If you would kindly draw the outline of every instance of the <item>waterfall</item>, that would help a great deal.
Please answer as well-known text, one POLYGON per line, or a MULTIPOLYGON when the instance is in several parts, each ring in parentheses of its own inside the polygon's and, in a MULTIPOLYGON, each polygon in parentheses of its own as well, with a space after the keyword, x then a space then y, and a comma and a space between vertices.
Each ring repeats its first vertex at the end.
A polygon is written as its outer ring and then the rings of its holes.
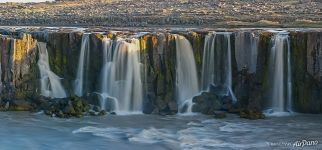
POLYGON ((55 98, 64 98, 67 96, 65 91, 61 83, 61 78, 51 71, 49 64, 47 48, 46 47, 46 43, 40 42, 38 42, 37 45, 39 52, 39 56, 38 65, 40 73, 41 79, 40 78, 41 84, 41 95, 48 97, 55 98))
POLYGON ((287 40, 287 47, 288 51, 287 49, 288 54, 287 59, 287 68, 288 66, 287 75, 288 75, 287 78, 287 92, 288 106, 287 108, 289 112, 292 112, 292 77, 291 62, 291 52, 290 41, 289 37, 285 40, 287 40))
POLYGON ((87 61, 86 57, 89 57, 89 36, 90 34, 85 33, 84 35, 83 33, 81 48, 79 59, 78 67, 77 72, 77 74, 74 86, 74 93, 78 96, 83 96, 84 92, 84 70, 86 66, 85 62, 87 61))
POLYGON ((259 38, 255 36, 255 34, 254 33, 246 32, 237 32, 235 38, 235 55, 237 63, 237 66, 239 71, 242 70, 243 67, 246 67, 248 69, 249 73, 255 73, 256 71, 257 60, 258 46, 259 38))
POLYGON ((271 51, 270 60, 271 72, 272 76, 271 99, 271 106, 272 110, 274 113, 279 112, 284 112, 291 111, 291 98, 292 100, 291 93, 292 88, 291 79, 291 72, 290 51, 290 47, 289 36, 288 34, 284 32, 280 32, 275 35, 272 40, 273 44, 271 51), (286 74, 287 71, 287 76, 285 76, 286 74), (285 58, 287 58, 286 62, 285 58))
MULTIPOLYGON (((105 64, 102 70, 102 78, 101 93, 104 103, 109 102, 114 105, 112 109, 118 113, 142 113, 143 88, 141 78, 141 65, 139 56, 140 52, 140 47, 138 39, 131 39, 130 41, 123 39, 118 39, 114 48, 111 40, 104 38, 103 40, 104 56, 104 60, 105 64)), ((104 108, 107 106, 101 106, 104 108)))
POLYGON ((211 84, 215 82, 214 80, 215 76, 215 52, 214 48, 215 44, 216 34, 209 34, 211 35, 206 35, 205 39, 203 55, 202 73, 201 82, 202 90, 208 90, 209 84, 211 84))
POLYGON ((227 70, 228 74, 227 72, 227 77, 226 86, 228 87, 229 93, 232 98, 232 99, 235 103, 237 100, 232 90, 232 67, 231 52, 231 44, 230 35, 232 34, 228 33, 229 34, 225 33, 225 37, 227 40, 227 57, 228 61, 227 66, 228 64, 227 68, 228 68, 227 70))
POLYGON ((195 59, 193 53, 192 47, 189 41, 184 37, 179 35, 175 35, 176 45, 176 81, 177 95, 177 99, 179 107, 179 111, 182 112, 191 112, 192 104, 192 97, 199 93, 198 79, 197 74, 195 59), (188 107, 185 109, 183 108, 188 107))
POLYGON ((217 86, 220 85, 224 85, 227 90, 227 91, 226 95, 230 95, 231 96, 233 101, 237 101, 235 96, 232 90, 232 71, 231 48, 231 41, 230 39, 231 33, 225 32, 222 33, 220 32, 216 33, 211 33, 207 35, 205 39, 203 56, 202 77, 201 83, 202 85, 202 90, 207 91, 210 85, 212 84, 217 86))
POLYGON ((107 109, 107 106, 108 100, 112 100, 112 101, 114 105, 114 110, 118 110, 118 106, 117 99, 113 97, 109 96, 108 92, 108 88, 109 82, 108 83, 109 72, 111 67, 112 57, 112 51, 113 41, 105 36, 104 37, 102 42, 103 50, 103 66, 101 74, 101 82, 100 105, 103 111, 107 109))

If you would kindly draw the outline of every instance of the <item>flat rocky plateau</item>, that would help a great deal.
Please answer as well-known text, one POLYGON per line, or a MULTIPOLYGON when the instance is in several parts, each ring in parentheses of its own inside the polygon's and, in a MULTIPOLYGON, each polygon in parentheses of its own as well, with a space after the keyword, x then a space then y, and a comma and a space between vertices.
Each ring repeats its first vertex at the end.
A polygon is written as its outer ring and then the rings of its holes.
POLYGON ((227 0, 136 0, 57 0, 56 2, 36 3, 0 3, 0 25, 5 26, 98 26, 121 27, 209 27, 303 27, 322 27, 322 2, 318 0, 227 0))

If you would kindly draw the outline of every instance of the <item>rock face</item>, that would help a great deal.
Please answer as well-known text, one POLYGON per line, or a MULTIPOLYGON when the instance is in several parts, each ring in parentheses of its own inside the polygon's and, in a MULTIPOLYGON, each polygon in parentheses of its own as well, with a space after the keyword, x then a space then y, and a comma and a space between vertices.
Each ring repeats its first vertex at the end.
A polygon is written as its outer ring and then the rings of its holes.
POLYGON ((144 73, 145 77, 144 84, 144 89, 146 89, 145 96, 146 96, 144 104, 144 112, 147 113, 173 114, 177 112, 177 106, 175 98, 175 78, 176 74, 175 69, 176 56, 175 45, 175 40, 173 35, 167 34, 158 34, 154 35, 147 35, 141 38, 141 58, 143 62, 144 66, 144 73))
MULTIPOLYGON (((38 57, 37 40, 47 43, 49 58, 49 63, 52 71, 60 77, 69 98, 74 96, 73 88, 76 75, 81 46, 83 32, 73 30, 27 29, 25 30, 0 30, 0 59, 1 65, 0 110, 35 110, 43 104, 40 99, 39 72, 37 66, 38 57)), ((101 71, 103 66, 102 43, 103 36, 113 39, 117 37, 128 38, 138 38, 140 42, 140 56, 143 91, 144 98, 143 105, 143 113, 168 114, 174 114, 178 112, 175 89, 176 85, 176 46, 174 34, 184 35, 192 45, 197 67, 198 76, 201 76, 204 43, 205 37, 210 31, 203 30, 187 31, 171 31, 149 32, 142 35, 135 31, 108 32, 104 29, 87 29, 86 32, 91 32, 89 43, 90 50, 85 67, 84 83, 85 95, 81 98, 88 103, 95 105, 99 104, 100 79, 101 71)), ((271 86, 269 79, 271 75, 269 71, 271 67, 269 61, 271 52, 273 32, 259 29, 245 31, 229 30, 232 34, 231 38, 232 90, 239 101, 233 106, 229 97, 219 96, 216 88, 197 96, 193 100, 194 104, 193 111, 208 114, 214 114, 216 110, 226 110, 233 111, 233 108, 241 108, 236 111, 246 118, 261 118, 260 112, 265 109, 271 99, 268 90, 271 86), (245 38, 251 35, 256 37, 256 58, 245 56, 247 52, 253 52, 253 50, 242 50, 238 46, 243 45, 239 38, 245 38), (242 36, 239 32, 243 32, 242 36)), ((296 31, 290 29, 289 36, 291 52, 290 56, 291 62, 292 92, 292 111, 307 113, 322 113, 322 86, 321 82, 322 68, 322 30, 296 31)), ((64 114, 74 114, 78 106, 71 108, 68 102, 61 102, 67 108, 54 110, 54 114, 59 115, 61 110, 64 114)), ((250 49, 248 45, 242 49, 250 49)), ((222 71, 226 67, 218 67, 222 71)), ((223 32, 221 29, 215 32, 223 32)))
POLYGON ((221 97, 215 94, 208 92, 203 92, 202 94, 193 98, 192 100, 194 104, 192 108, 192 112, 200 112, 203 114, 210 115, 214 115, 215 113, 215 111, 222 109, 222 101, 223 101, 221 97))
MULTIPOLYGON (((1 73, 0 89, 1 97, 1 101, 6 102, 4 101, 24 100, 37 94, 38 85, 37 80, 38 76, 37 63, 37 48, 36 46, 37 40, 33 39, 30 34, 20 33, 11 33, 14 35, 8 36, 4 35, 0 35, 0 43, 1 73)), ((13 104, 15 103, 11 102, 13 104)))
MULTIPOLYGON (((237 70, 237 62, 235 63, 236 67, 233 67, 235 71, 233 77, 235 82, 234 89, 236 96, 239 101, 240 107, 242 108, 256 110, 262 110, 267 102, 268 93, 267 93, 269 86, 268 80, 269 76, 269 61, 270 49, 272 34, 268 32, 264 32, 258 33, 255 32, 259 38, 258 43, 257 61, 256 68, 251 70, 250 66, 238 65, 240 69, 237 70)), ((236 51, 235 54, 239 54, 236 51)))
POLYGON ((293 97, 294 109, 299 112, 306 113, 322 113, 322 99, 321 94, 322 88, 321 75, 322 61, 321 52, 322 36, 321 32, 309 32, 305 33, 297 32, 291 32, 291 44, 292 54, 293 72, 292 70, 294 85, 294 95, 293 97))

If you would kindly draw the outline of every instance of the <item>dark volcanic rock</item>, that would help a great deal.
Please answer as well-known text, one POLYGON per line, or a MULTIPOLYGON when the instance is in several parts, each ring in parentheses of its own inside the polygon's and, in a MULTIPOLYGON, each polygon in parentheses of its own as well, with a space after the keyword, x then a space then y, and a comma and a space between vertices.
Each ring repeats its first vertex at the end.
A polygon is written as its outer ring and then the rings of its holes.
POLYGON ((226 118, 226 112, 222 111, 215 111, 214 113, 214 117, 218 119, 226 118))
POLYGON ((240 117, 243 118, 254 120, 257 119, 264 119, 265 117, 265 115, 260 111, 254 110, 250 110, 247 109, 240 111, 240 117))
MULTIPOLYGON (((46 115, 53 116, 61 118, 77 117, 81 117, 84 115, 85 115, 89 114, 90 110, 90 106, 85 99, 78 97, 72 97, 69 99, 70 98, 59 99, 49 100, 49 104, 47 108, 44 109, 46 115)), ((97 114, 99 113, 98 111, 97 114)))
POLYGON ((222 106, 221 98, 218 96, 212 93, 207 92, 203 92, 202 94, 193 98, 192 100, 194 104, 192 108, 192 111, 195 112, 200 112, 204 114, 211 115, 213 115, 215 111, 220 110, 222 106))

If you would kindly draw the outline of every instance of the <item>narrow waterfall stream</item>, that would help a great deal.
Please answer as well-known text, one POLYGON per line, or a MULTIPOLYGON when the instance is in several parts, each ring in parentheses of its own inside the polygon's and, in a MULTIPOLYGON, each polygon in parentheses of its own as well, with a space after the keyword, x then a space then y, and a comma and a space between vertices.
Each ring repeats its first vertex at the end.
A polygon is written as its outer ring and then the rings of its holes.
POLYGON ((193 53, 192 47, 189 41, 184 37, 179 35, 175 35, 176 45, 176 57, 177 62, 176 67, 176 73, 177 102, 179 107, 179 111, 182 112, 186 112, 188 113, 192 111, 192 97, 199 93, 199 89, 197 73, 196 65, 195 60, 193 53))
POLYGON ((87 62, 89 55, 89 35, 91 34, 84 33, 82 39, 81 51, 80 52, 79 61, 78 65, 77 74, 74 86, 74 93, 78 96, 83 96, 84 92, 85 69, 86 65, 85 63, 87 62))
POLYGON ((219 32, 217 33, 210 33, 210 34, 206 36, 205 41, 204 51, 203 55, 202 78, 201 82, 202 86, 202 90, 207 91, 210 85, 218 86, 220 85, 225 86, 227 92, 224 94, 229 95, 232 97, 233 101, 237 101, 232 89, 232 74, 231 41, 230 39, 231 33, 225 32, 219 32))
POLYGON ((114 101, 113 102, 115 108, 113 109, 118 110, 118 104, 116 99, 109 96, 108 93, 108 84, 109 86, 108 77, 111 65, 112 57, 112 51, 113 41, 105 36, 104 36, 102 44, 103 44, 103 66, 101 74, 101 82, 100 105, 103 111, 107 109, 108 98, 109 98, 114 101))
POLYGON ((227 66, 228 64, 227 69, 228 67, 227 73, 228 71, 227 76, 228 74, 227 78, 226 85, 228 88, 229 89, 229 93, 226 94, 231 96, 233 101, 236 102, 237 100, 232 89, 232 68, 231 51, 231 38, 230 40, 231 33, 226 33, 224 34, 226 39, 227 39, 227 60, 228 58, 227 66))
POLYGON ((291 111, 291 98, 292 100, 291 93, 292 88, 291 77, 291 73, 290 50, 290 46, 289 37, 288 33, 284 32, 276 33, 272 40, 273 44, 271 50, 270 63, 272 76, 271 97, 271 102, 270 106, 272 113, 277 114, 282 114, 280 113, 291 111))
POLYGON ((256 72, 257 58, 258 50, 258 46, 259 38, 255 36, 255 34, 251 32, 237 32, 235 36, 235 55, 237 63, 237 66, 239 71, 242 70, 243 67, 246 67, 248 69, 249 73, 254 73, 256 72))
POLYGON ((46 43, 40 42, 38 42, 39 57, 38 64, 39 69, 41 78, 40 80, 41 82, 41 95, 48 97, 55 98, 64 98, 67 96, 65 91, 61 83, 61 78, 51 71, 49 64, 47 48, 46 47, 46 43))
POLYGON ((207 36, 206 34, 205 41, 203 55, 202 71, 201 84, 202 90, 206 91, 209 87, 209 84, 211 84, 215 83, 215 50, 214 48, 215 44, 216 34, 208 34, 207 36))
POLYGON ((133 39, 129 42, 128 40, 122 39, 117 39, 115 47, 113 47, 111 39, 103 38, 104 50, 104 60, 105 64, 102 71, 102 82, 101 89, 102 105, 101 103, 102 108, 106 109, 106 103, 112 104, 111 110, 117 112, 118 114, 127 113, 142 113, 143 89, 141 75, 141 65, 139 57, 140 47, 138 39, 133 39))

